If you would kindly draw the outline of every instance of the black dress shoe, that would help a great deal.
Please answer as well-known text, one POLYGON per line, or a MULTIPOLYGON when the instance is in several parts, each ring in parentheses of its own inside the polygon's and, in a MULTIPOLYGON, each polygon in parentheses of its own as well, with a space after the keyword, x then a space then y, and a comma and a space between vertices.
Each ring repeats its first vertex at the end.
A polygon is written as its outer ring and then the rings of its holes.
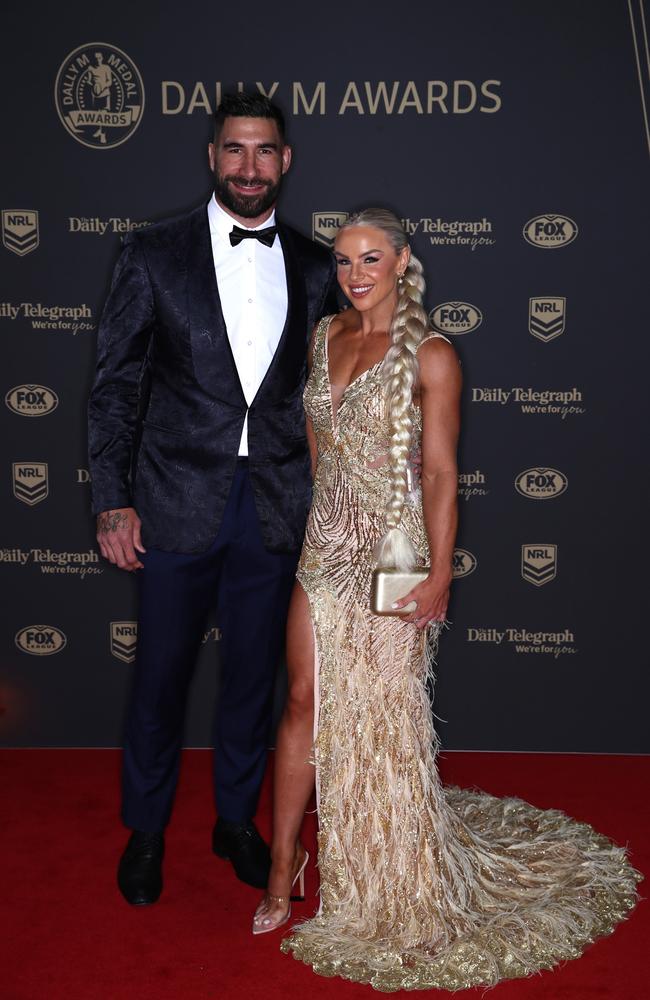
POLYGON ((118 885, 122 894, 128 903, 141 906, 156 903, 163 888, 162 873, 162 864, 164 853, 164 838, 162 833, 148 833, 135 830, 131 835, 119 864, 117 876, 118 885))
POLYGON ((270 850, 252 822, 244 824, 233 824, 219 818, 212 833, 212 849, 217 856, 232 861, 236 876, 242 881, 259 889, 266 889, 271 863, 270 850))

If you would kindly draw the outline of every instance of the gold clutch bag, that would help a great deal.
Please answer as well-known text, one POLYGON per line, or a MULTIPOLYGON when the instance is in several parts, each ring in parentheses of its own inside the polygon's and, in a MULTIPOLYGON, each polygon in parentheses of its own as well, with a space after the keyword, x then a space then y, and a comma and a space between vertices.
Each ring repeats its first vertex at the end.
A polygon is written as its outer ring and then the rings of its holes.
POLYGON ((429 568, 423 568, 415 571, 406 572, 395 570, 377 569, 373 571, 372 577, 370 606, 373 613, 379 615, 406 615, 415 610, 417 606, 414 600, 400 610, 392 607, 393 603, 406 595, 413 587, 427 579, 429 572, 429 568))

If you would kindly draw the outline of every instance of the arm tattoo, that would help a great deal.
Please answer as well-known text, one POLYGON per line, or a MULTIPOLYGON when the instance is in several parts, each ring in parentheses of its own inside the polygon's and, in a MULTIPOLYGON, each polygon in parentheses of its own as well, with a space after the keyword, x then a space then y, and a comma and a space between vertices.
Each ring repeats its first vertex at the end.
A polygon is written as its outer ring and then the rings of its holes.
POLYGON ((104 513, 98 517, 98 533, 105 534, 118 531, 119 529, 128 527, 128 516, 120 512, 104 513))

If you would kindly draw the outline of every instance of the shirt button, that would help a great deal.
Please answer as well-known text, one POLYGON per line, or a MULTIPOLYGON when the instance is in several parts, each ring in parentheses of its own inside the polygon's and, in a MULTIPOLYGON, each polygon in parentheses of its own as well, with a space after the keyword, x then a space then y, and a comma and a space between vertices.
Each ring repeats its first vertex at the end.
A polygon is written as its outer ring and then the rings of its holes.
POLYGON ((253 299, 252 298, 248 298, 248 302, 250 305, 253 301, 253 299))
POLYGON ((250 263, 252 263, 252 259, 250 256, 248 259, 249 264, 250 263))
POLYGON ((247 341, 247 345, 250 346, 252 346, 252 340, 248 340, 250 341, 247 341))

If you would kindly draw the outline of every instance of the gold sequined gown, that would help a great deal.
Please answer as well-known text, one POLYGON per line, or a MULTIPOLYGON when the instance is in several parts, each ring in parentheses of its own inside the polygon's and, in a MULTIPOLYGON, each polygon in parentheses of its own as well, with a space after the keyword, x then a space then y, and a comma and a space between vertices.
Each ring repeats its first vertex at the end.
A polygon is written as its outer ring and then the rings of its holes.
MULTIPOLYGON (((327 351, 328 319, 316 331, 312 371, 305 390, 305 405, 317 435, 318 457, 313 500, 298 575, 309 600, 316 642, 316 742, 321 908, 317 916, 296 927, 281 945, 321 974, 367 983, 382 991, 431 988, 459 989, 525 975, 577 956, 588 943, 612 930, 635 903, 635 885, 640 876, 628 863, 624 852, 590 827, 554 810, 544 812, 518 799, 499 799, 481 792, 442 787, 436 768, 437 745, 428 692, 436 625, 426 635, 395 617, 376 617, 369 610, 372 547, 384 530, 384 512, 390 489, 385 415, 379 363, 361 375, 344 392, 329 384, 327 351)), ((410 496, 402 519, 424 565, 429 557, 419 494, 410 496)), ((421 423, 416 409, 415 438, 419 440, 421 423)))

